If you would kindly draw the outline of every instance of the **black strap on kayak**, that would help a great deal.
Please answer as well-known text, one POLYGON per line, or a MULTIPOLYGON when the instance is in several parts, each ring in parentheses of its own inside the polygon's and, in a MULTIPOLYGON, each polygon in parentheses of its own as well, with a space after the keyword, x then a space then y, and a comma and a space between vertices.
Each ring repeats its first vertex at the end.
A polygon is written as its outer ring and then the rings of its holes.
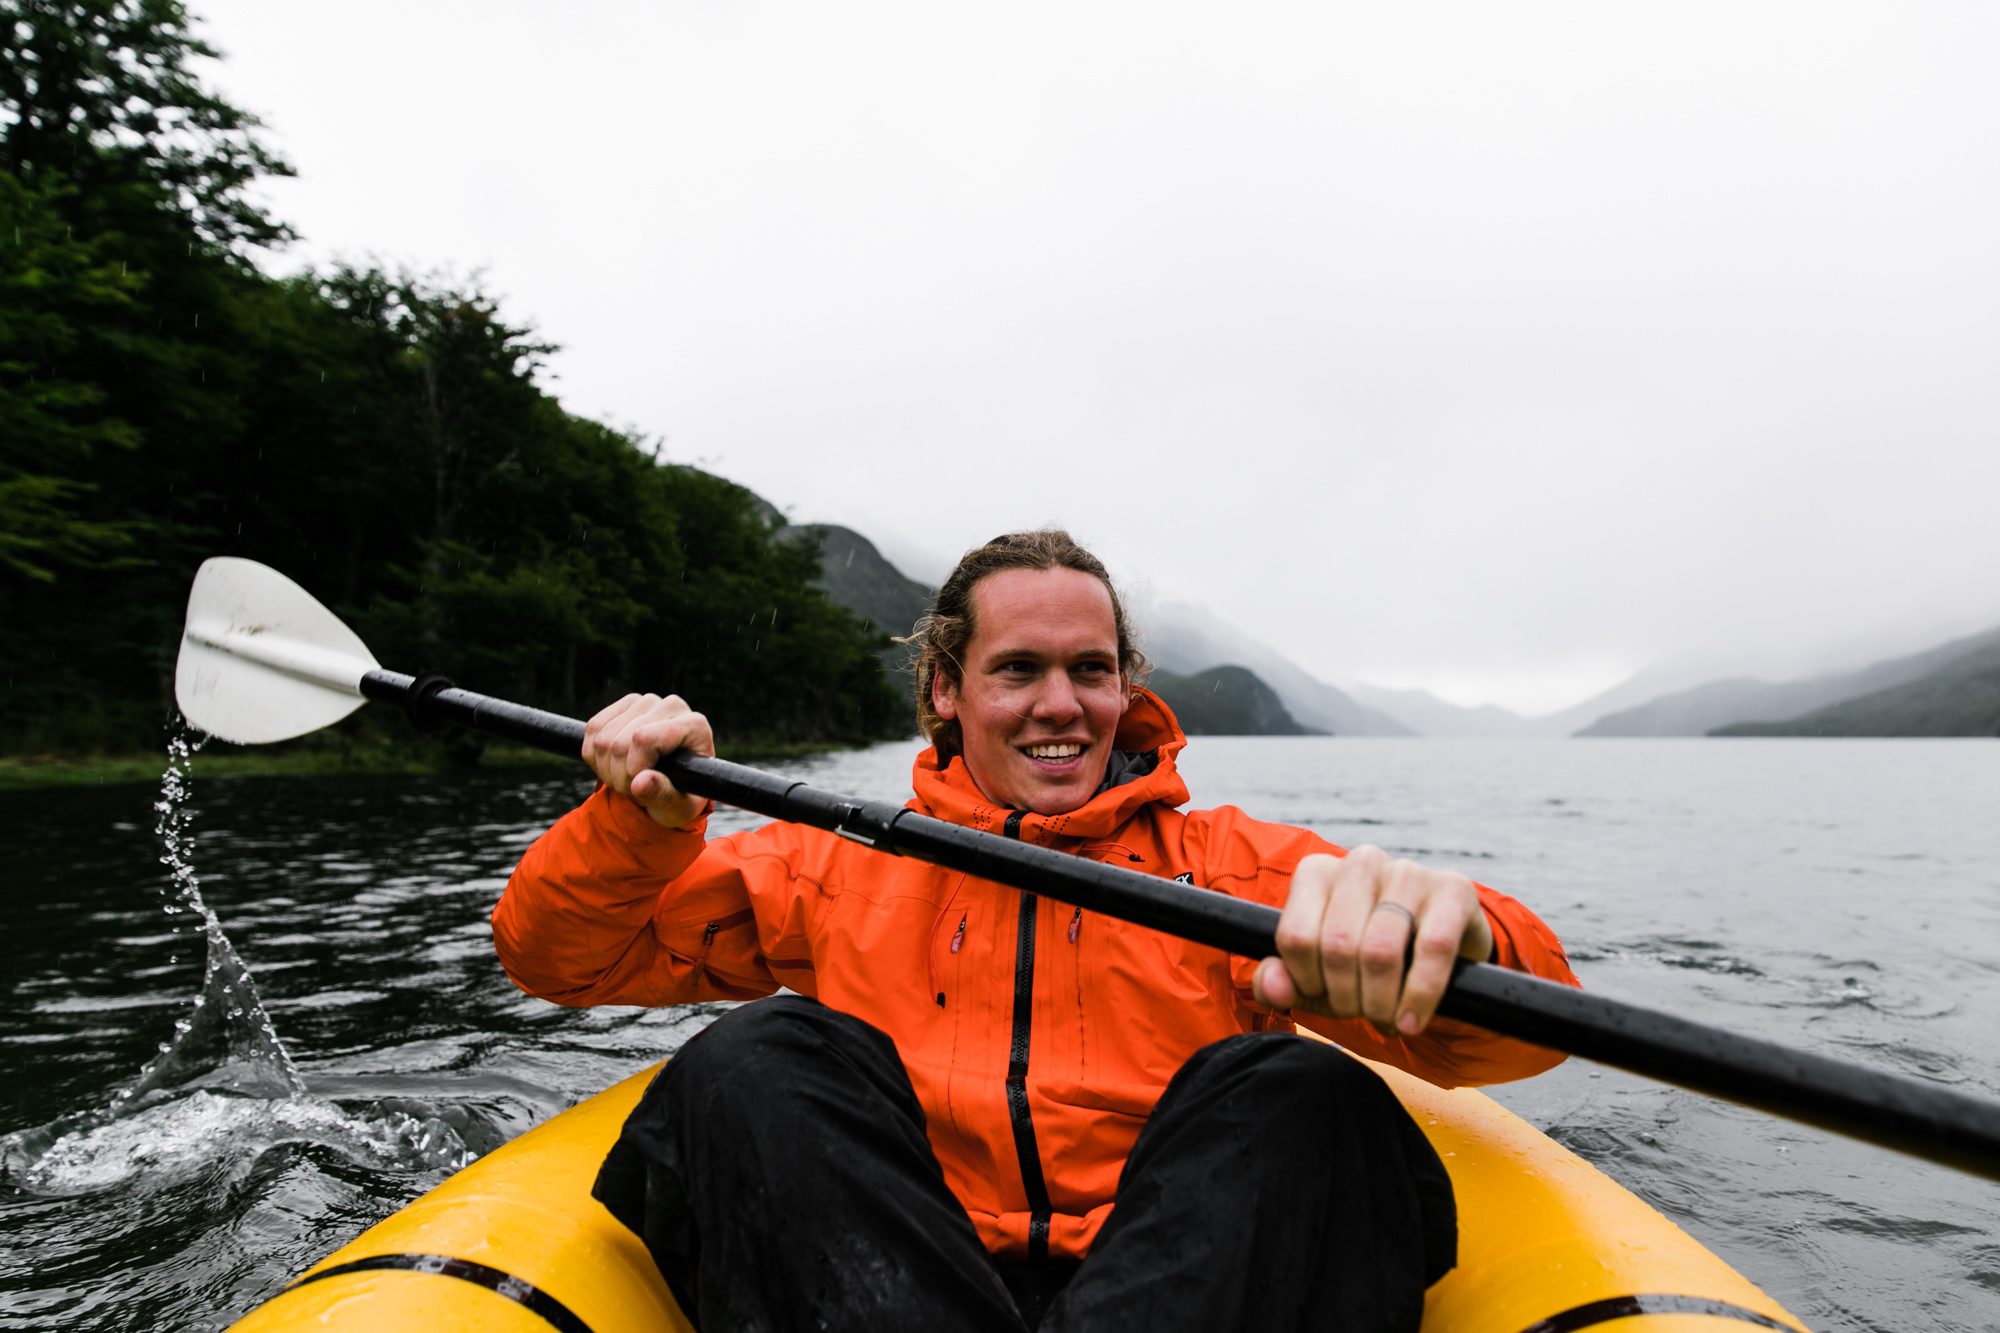
MULTIPOLYGON (((366 1257, 308 1275, 286 1289, 296 1290, 320 1280, 356 1272, 395 1270, 429 1273, 457 1278, 481 1286, 523 1306, 563 1333, 593 1333, 588 1324, 553 1297, 522 1280, 486 1265, 436 1254, 402 1253, 366 1257)), ((1644 1315, 1695 1314, 1740 1321, 1783 1333, 1803 1333, 1795 1326, 1757 1311, 1715 1299, 1660 1293, 1647 1293, 1600 1299, 1542 1319, 1521 1333, 1575 1333, 1601 1323, 1644 1315)))
POLYGON ((398 1270, 447 1276, 469 1282, 517 1303, 563 1333, 594 1333, 586 1322, 558 1300, 528 1282, 487 1265, 442 1255, 419 1253, 400 1253, 366 1257, 307 1275, 285 1290, 294 1291, 321 1280, 356 1272, 398 1270))
POLYGON ((1648 1314, 1698 1314, 1741 1321, 1785 1333, 1802 1333, 1795 1326, 1759 1312, 1719 1300, 1670 1294, 1635 1294, 1604 1299, 1582 1305, 1538 1321, 1522 1333, 1572 1333, 1608 1321, 1648 1314))

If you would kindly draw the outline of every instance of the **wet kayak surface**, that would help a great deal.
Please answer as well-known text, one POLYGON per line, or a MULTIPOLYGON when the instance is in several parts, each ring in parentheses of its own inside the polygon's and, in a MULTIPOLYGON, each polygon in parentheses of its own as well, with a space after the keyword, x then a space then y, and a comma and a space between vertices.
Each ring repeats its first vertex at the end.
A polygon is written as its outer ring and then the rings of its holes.
MULTIPOLYGON (((167 812, 190 841, 198 906, 162 863, 160 792, 135 785, 0 794, 0 921, 10 945, 0 965, 0 1328, 223 1328, 305 1266, 481 1153, 674 1049, 713 1016, 709 1009, 565 1011, 516 992, 493 960, 486 918, 522 848, 590 788, 562 769, 437 777, 202 780, 198 756, 189 792, 167 812), (217 928, 247 974, 212 965, 217 928)), ((1950 741, 1450 741, 1309 738, 1196 738, 1182 761, 1197 806, 1222 804, 1458 870, 1524 899, 1556 927, 1590 988, 1826 1053, 2000 1097, 2000 744, 1950 741)), ((1594 1066, 1576 1062, 1495 1095, 1661 1209, 1819 1330, 2000 1328, 2000 1190, 1983 1182, 1594 1066)), ((900 800, 916 745, 902 742, 778 767, 836 791, 900 800)), ((760 822, 725 811, 717 830, 760 822)))

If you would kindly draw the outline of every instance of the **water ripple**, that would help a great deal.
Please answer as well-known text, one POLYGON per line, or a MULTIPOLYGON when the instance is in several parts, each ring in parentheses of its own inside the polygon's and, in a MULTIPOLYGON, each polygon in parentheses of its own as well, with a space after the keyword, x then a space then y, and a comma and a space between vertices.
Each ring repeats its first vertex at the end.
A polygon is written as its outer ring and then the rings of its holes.
MULTIPOLYGON (((181 1079, 119 1120, 103 1114, 204 994, 206 939, 196 912, 161 920, 149 793, 135 787, 10 794, 0 824, 1 1034, 11 1077, 0 1081, 0 1129, 12 1128, 0 1196, 0 1326, 81 1330, 220 1328, 320 1256, 437 1182, 460 1155, 482 1152, 678 1048, 720 1009, 572 1011, 521 995, 496 966, 486 918, 520 849, 590 789, 575 775, 542 771, 419 778, 195 781, 204 895, 255 976, 303 1088, 295 1097, 247 1096, 181 1079)), ((1592 989, 1771 1039, 1977 1090, 2000 1088, 2000 881, 2000 747, 1876 743, 1745 746, 1610 741, 1586 745, 1199 738, 1186 755, 1196 805, 1238 804, 1255 816, 1322 829, 1337 842, 1366 835, 1459 867, 1544 912, 1592 989)), ((2000 1329, 2000 1202, 1983 1182, 1574 1060, 1496 1095, 1653 1203, 1824 1332, 2000 1329)), ((914 747, 898 744, 789 767, 824 788, 900 801, 914 747)), ((717 832, 763 822, 724 809, 717 832)))

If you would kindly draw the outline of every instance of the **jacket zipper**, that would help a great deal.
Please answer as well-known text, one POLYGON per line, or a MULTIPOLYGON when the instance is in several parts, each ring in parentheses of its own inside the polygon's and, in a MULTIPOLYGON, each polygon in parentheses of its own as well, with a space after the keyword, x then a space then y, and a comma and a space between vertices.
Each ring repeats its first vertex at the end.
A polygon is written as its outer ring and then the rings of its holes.
POLYGON ((707 922, 702 938, 702 949, 706 952, 721 929, 730 928, 754 919, 754 909, 746 909, 720 919, 707 922))
MULTIPOLYGON (((938 987, 938 977, 935 958, 935 935, 937 928, 947 920, 949 912, 965 882, 966 876, 961 874, 944 906, 939 912, 932 926, 926 950, 928 980, 931 994, 940 1008, 946 1007, 946 993, 938 987)), ((950 952, 956 954, 961 946, 969 913, 961 918, 957 931, 950 944, 950 952)))
MULTIPOLYGON (((950 941, 948 952, 954 955, 959 952, 965 937, 967 917, 962 917, 955 932, 950 941)), ((946 1000, 945 992, 939 990, 934 993, 936 1002, 941 1009, 945 1006, 946 1000)))
MULTIPOLYGON (((1038 909, 1037 895, 1024 891, 1020 896, 1010 1057, 1006 1086, 1010 1120, 1025 1191, 1030 1206, 1029 1261, 1039 1265, 1047 1260, 1052 1209, 1040 1159, 1026 1088, 1032 1026, 1035 938, 1038 909)), ((1017 840, 1025 811, 1013 811, 1005 822, 1003 834, 1017 840)))

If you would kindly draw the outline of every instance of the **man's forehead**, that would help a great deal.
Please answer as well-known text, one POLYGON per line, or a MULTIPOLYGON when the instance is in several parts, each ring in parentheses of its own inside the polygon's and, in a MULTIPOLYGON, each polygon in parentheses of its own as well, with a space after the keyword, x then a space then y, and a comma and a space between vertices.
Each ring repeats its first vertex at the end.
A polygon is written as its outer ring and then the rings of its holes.
POLYGON ((973 590, 975 613, 975 643, 982 652, 1048 652, 1117 654, 1117 635, 1112 600, 1102 581, 1088 574, 1060 567, 1052 570, 1008 570, 984 578, 973 590))

